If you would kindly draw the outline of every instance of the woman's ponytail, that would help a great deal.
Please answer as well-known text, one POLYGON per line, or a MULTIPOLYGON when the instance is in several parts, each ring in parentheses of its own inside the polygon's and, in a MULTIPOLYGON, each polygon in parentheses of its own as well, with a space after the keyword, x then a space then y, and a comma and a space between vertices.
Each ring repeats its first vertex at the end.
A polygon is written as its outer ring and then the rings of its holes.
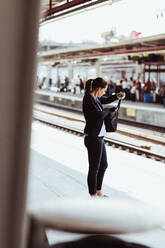
POLYGON ((85 87, 85 91, 88 92, 92 92, 93 88, 93 79, 88 79, 86 82, 85 87))
POLYGON ((102 78, 99 77, 95 79, 88 79, 86 82, 85 87, 85 91, 89 93, 93 91, 94 90, 98 89, 99 88, 105 88, 107 86, 107 82, 102 78))

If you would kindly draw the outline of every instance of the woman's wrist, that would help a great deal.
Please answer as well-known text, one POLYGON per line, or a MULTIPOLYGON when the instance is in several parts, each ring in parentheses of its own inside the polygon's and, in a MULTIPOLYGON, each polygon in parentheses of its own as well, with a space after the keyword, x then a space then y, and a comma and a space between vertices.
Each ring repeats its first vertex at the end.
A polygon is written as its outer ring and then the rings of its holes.
POLYGON ((117 92, 117 97, 119 100, 123 100, 125 97, 126 96, 125 92, 119 92, 118 94, 117 92))

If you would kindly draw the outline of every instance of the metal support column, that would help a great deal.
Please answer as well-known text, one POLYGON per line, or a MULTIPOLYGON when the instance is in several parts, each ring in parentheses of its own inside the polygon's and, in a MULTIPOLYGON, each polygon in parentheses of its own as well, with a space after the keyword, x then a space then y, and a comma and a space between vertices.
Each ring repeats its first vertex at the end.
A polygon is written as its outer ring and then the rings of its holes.
POLYGON ((31 132, 31 122, 33 98, 33 91, 36 74, 36 58, 38 38, 39 6, 40 0, 28 0, 0 0, 0 29, 2 33, 0 41, 0 112, 1 119, 0 124, 0 157, 1 161, 0 170, 0 202, 0 248, 26 248, 25 236, 26 222, 25 213, 28 167, 30 138, 31 132))

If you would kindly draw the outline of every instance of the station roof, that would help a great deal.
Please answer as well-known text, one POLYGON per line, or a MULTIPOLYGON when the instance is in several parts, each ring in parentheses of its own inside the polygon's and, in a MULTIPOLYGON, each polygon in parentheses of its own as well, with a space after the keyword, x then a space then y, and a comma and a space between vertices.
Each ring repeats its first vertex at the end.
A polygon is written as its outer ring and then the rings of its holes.
POLYGON ((129 40, 124 41, 117 43, 113 43, 94 45, 83 46, 53 49, 51 50, 39 52, 38 55, 39 56, 41 60, 47 60, 51 61, 52 60, 56 61, 65 60, 81 59, 83 58, 88 59, 104 57, 112 55, 135 55, 139 54, 150 53, 165 54, 165 34, 160 34, 162 35, 156 35, 148 37, 129 40))
POLYGON ((86 9, 89 8, 99 7, 99 6, 107 4, 112 4, 122 0, 64 0, 42 0, 41 5, 41 17, 40 21, 41 23, 53 19, 72 14, 74 12, 78 12, 86 9))

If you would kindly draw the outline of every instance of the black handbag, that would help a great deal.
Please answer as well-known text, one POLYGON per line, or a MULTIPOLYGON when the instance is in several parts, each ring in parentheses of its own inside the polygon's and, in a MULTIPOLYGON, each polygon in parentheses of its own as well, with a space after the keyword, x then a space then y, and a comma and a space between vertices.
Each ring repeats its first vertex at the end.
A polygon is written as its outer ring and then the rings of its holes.
POLYGON ((107 133, 108 132, 115 132, 117 129, 118 119, 118 115, 120 106, 121 100, 119 100, 118 103, 117 107, 113 107, 109 108, 109 114, 106 116, 104 122, 105 120, 105 125, 107 133))

